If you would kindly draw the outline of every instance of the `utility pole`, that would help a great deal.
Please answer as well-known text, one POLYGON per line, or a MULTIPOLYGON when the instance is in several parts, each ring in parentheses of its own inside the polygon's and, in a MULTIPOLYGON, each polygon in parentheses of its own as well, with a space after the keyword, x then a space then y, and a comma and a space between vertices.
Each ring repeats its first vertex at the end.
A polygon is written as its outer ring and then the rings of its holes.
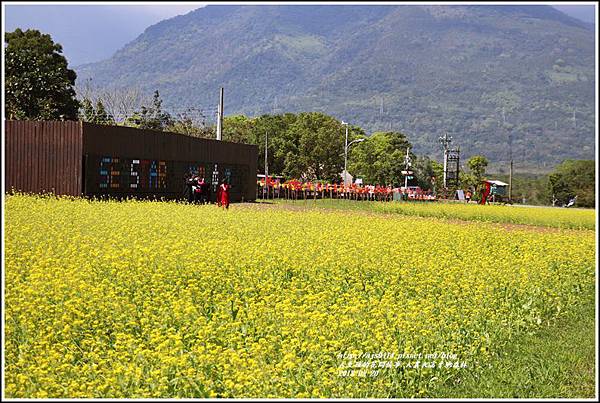
POLYGON ((223 111, 223 100, 224 90, 222 86, 220 89, 220 99, 218 107, 217 128, 217 140, 222 140, 222 133, 223 111))
POLYGON ((405 187, 404 185, 405 190, 407 189, 408 185, 408 175, 411 164, 411 160, 409 154, 409 147, 407 147, 407 150, 405 158, 405 168, 406 172, 405 179, 405 187))
MULTIPOLYGON (((265 187, 263 193, 268 192, 268 142, 268 133, 269 132, 265 131, 265 157, 264 161, 265 179, 265 187)), ((268 197, 268 193, 267 194, 267 199, 268 197)))
MULTIPOLYGON (((512 200, 512 185, 513 167, 513 163, 512 142, 512 133, 507 133, 508 135, 509 151, 509 158, 510 162, 509 171, 509 179, 508 196, 509 200, 512 200)), ((506 120, 504 106, 503 109, 503 126, 506 131, 506 120)))
POLYGON ((440 144, 442 145, 444 153, 443 166, 443 187, 447 189, 447 173, 448 151, 448 147, 452 140, 452 136, 448 136, 447 132, 446 134, 445 132, 444 136, 439 138, 440 144))
POLYGON ((347 184, 347 163, 348 143, 348 122, 346 122, 342 121, 342 125, 346 125, 345 134, 344 163, 344 186, 348 185, 347 184))
POLYGON ((576 122, 576 109, 574 106, 573 113, 573 119, 574 129, 577 129, 576 122))
POLYGON ((512 157, 510 161, 509 178, 509 190, 508 194, 509 200, 512 200, 512 185, 513 167, 513 162, 512 157))

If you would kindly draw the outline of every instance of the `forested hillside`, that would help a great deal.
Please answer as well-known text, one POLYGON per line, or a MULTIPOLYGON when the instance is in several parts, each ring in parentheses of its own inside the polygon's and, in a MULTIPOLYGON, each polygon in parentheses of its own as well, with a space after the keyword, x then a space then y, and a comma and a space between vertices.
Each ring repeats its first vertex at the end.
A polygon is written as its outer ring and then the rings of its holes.
POLYGON ((360 126, 368 132, 393 129, 406 133, 418 152, 441 158, 437 137, 447 131, 465 155, 484 154, 495 163, 508 160, 512 143, 513 156, 519 167, 548 168, 567 158, 594 159, 594 87, 594 32, 585 24, 547 6, 231 6, 211 5, 152 26, 108 60, 77 68, 79 82, 90 79, 98 87, 139 87, 149 93, 158 88, 167 108, 196 107, 208 111, 218 103, 218 87, 225 87, 225 114, 259 115, 264 113, 321 111, 360 126))

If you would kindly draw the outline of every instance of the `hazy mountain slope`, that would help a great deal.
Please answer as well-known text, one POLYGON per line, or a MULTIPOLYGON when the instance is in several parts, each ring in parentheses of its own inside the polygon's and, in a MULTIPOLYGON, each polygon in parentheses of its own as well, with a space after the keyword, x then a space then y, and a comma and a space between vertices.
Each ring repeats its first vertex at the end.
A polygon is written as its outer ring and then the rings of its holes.
POLYGON ((547 6, 209 6, 152 26, 108 60, 80 67, 78 71, 80 81, 90 76, 98 85, 139 86, 149 91, 159 88, 167 106, 216 106, 219 86, 225 86, 226 114, 245 113, 250 115, 287 111, 320 110, 360 125, 370 131, 392 128, 406 131, 416 146, 416 152, 439 153, 436 138, 446 131, 454 137, 466 156, 478 152, 496 160, 508 160, 511 132, 514 159, 551 165, 565 158, 594 158, 594 33, 583 23, 547 6), (503 106, 509 130, 501 129, 503 106))

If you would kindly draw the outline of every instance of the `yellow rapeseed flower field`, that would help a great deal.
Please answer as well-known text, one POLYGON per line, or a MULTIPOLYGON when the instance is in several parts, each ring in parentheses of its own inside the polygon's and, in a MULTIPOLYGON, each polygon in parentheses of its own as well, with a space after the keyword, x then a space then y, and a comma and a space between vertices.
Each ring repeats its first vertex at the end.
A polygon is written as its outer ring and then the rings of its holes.
POLYGON ((458 203, 433 203, 406 202, 402 203, 377 203, 375 209, 379 211, 428 217, 459 219, 488 222, 537 225, 539 226, 576 229, 594 229, 596 221, 595 210, 591 209, 539 207, 533 207, 494 205, 485 205, 458 203))
POLYGON ((475 203, 453 202, 425 202, 415 201, 386 203, 365 201, 356 202, 352 200, 336 199, 301 200, 297 201, 281 200, 274 199, 276 203, 309 208, 330 208, 350 210, 365 210, 375 212, 390 213, 402 215, 440 218, 445 219, 517 224, 533 225, 547 227, 571 229, 595 229, 596 221, 595 210, 591 209, 569 208, 535 207, 495 205, 479 205, 475 203))
POLYGON ((461 371, 478 371, 519 334, 547 326, 562 315, 566 315, 594 288, 595 240, 594 231, 509 229, 482 222, 454 223, 431 218, 366 214, 343 211, 292 211, 283 207, 265 208, 234 205, 229 210, 169 202, 129 201, 122 202, 14 195, 5 198, 5 392, 7 397, 394 397, 426 396, 436 384, 460 377, 461 371))

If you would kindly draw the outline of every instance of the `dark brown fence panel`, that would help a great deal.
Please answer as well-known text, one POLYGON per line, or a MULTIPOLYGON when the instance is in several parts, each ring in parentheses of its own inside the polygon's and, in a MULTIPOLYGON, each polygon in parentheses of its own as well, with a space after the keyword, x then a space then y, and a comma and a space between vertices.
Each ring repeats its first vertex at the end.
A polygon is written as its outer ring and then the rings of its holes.
POLYGON ((213 200, 217 183, 228 177, 232 185, 231 192, 231 201, 255 200, 255 183, 257 152, 257 146, 196 138, 178 134, 113 126, 103 126, 83 123, 83 149, 85 161, 85 184, 86 194, 93 196, 107 195, 117 197, 148 197, 181 198, 185 197, 185 178, 188 173, 203 174, 207 182, 215 182, 213 188, 213 200))
POLYGON ((5 189, 9 191, 13 190, 36 193, 45 192, 52 192, 59 195, 67 195, 78 196, 82 194, 82 128, 80 122, 22 121, 5 121, 6 130, 5 137, 6 150, 5 169, 5 189))

